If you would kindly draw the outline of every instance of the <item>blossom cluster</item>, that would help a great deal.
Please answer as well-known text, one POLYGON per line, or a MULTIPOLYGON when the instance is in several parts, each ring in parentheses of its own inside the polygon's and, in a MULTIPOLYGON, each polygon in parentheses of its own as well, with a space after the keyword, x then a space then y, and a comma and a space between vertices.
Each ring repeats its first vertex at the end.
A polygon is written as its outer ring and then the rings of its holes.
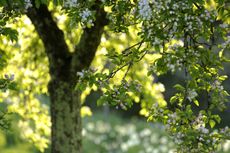
POLYGON ((194 118, 195 114, 192 118, 188 116, 188 120, 183 114, 184 112, 178 110, 174 112, 168 111, 164 108, 166 107, 160 107, 157 102, 156 104, 154 104, 152 108, 152 112, 149 119, 158 121, 165 122, 165 127, 172 137, 174 141, 177 145, 179 150, 183 152, 188 152, 195 153, 200 152, 204 152, 208 151, 206 150, 207 148, 210 153, 214 150, 216 150, 216 146, 221 143, 221 141, 220 137, 229 137, 230 135, 230 131, 228 127, 224 128, 225 129, 215 130, 209 129, 206 124, 207 124, 207 116, 201 112, 194 118), (183 124, 184 121, 188 122, 189 126, 186 125, 188 124, 183 124), (193 146, 187 144, 192 144, 191 143, 195 146, 193 146))
POLYGON ((226 41, 221 44, 221 48, 226 49, 224 48, 230 47, 230 36, 227 36, 226 40, 224 40, 226 41))
POLYGON ((152 11, 149 5, 149 1, 147 0, 140 0, 138 4, 138 8, 140 17, 144 20, 150 20, 152 16, 152 11))
MULTIPOLYGON (((217 16, 217 12, 214 10, 208 10, 204 8, 200 9, 194 10, 194 6, 187 1, 177 1, 177 2, 169 0, 164 1, 160 0, 148 1, 150 0, 141 0, 138 4, 139 16, 143 21, 142 27, 142 31, 147 39, 152 42, 152 46, 160 45, 164 41, 168 40, 169 42, 172 38, 179 37, 177 38, 183 37, 183 32, 189 32, 194 33, 203 30, 208 30, 207 25, 203 23, 205 22, 209 23, 214 21, 217 16), (168 20, 162 20, 161 17, 163 16, 168 20), (187 13, 181 13, 185 11, 187 13)), ((201 31, 199 35, 202 35, 201 31)))
POLYGON ((81 12, 79 14, 80 18, 82 23, 88 25, 93 26, 92 12, 87 8, 85 9, 81 12))
POLYGON ((198 127, 204 126, 204 119, 203 121, 204 116, 200 113, 198 115, 192 123, 193 126, 198 127))
POLYGON ((26 10, 32 7, 32 5, 31 0, 25 0, 24 2, 25 6, 24 6, 26 10))
POLYGON ((222 84, 221 86, 221 82, 217 80, 215 80, 213 84, 211 86, 212 90, 217 90, 215 89, 219 90, 223 90, 224 88, 222 84))
POLYGON ((94 15, 90 9, 86 6, 91 6, 91 3, 93 2, 89 1, 81 2, 81 3, 77 0, 65 0, 64 3, 64 7, 67 13, 71 17, 74 24, 74 25, 79 22, 80 22, 83 28, 88 27, 90 27, 94 25, 93 22, 94 17, 92 16, 94 15), (84 6, 83 8, 81 4, 84 4, 84 6))
POLYGON ((89 72, 86 70, 82 70, 81 72, 77 72, 77 76, 79 76, 79 78, 83 78, 85 75, 86 74, 89 72))
POLYGON ((183 139, 185 136, 186 135, 180 132, 179 132, 175 134, 174 138, 174 142, 177 144, 181 144, 183 141, 183 139))
POLYGON ((191 101, 196 97, 198 96, 197 92, 193 89, 188 89, 187 94, 187 98, 190 102, 191 101))
POLYGON ((76 0, 65 0, 64 2, 64 6, 68 8, 72 8, 77 6, 78 5, 78 1, 76 0))
POLYGON ((161 117, 163 114, 164 109, 159 106, 158 102, 157 101, 154 105, 153 103, 152 109, 154 116, 159 117, 161 117))

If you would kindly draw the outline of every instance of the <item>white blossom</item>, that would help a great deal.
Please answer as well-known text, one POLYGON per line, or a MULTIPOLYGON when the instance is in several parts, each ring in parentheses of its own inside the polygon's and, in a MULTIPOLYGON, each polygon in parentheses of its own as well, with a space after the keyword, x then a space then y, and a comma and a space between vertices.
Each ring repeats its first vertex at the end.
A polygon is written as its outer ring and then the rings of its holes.
POLYGON ((200 142, 201 141, 203 141, 205 140, 201 137, 199 137, 200 142))
POLYGON ((218 90, 223 90, 224 88, 221 84, 221 82, 217 80, 215 81, 214 82, 211 86, 213 90, 217 89, 218 90))
POLYGON ((84 72, 77 72, 77 77, 78 75, 81 79, 84 75, 84 72))
POLYGON ((86 9, 82 11, 79 15, 80 15, 81 19, 82 22, 85 23, 92 25, 93 25, 93 20, 91 19, 92 13, 87 7, 86 9))
POLYGON ((78 6, 77 5, 77 0, 67 0, 65 1, 64 2, 64 6, 66 7, 70 7, 70 8, 78 6))
POLYGON ((220 134, 221 133, 225 134, 229 132, 229 127, 227 125, 226 127, 220 130, 220 134))
POLYGON ((229 25, 224 23, 219 25, 221 28, 227 28, 228 26, 229 25))
POLYGON ((183 133, 179 132, 178 133, 177 132, 175 136, 174 134, 174 139, 176 144, 180 144, 184 141, 182 140, 185 135, 183 133))
POLYGON ((199 114, 195 120, 194 120, 192 124, 194 124, 192 125, 199 129, 201 126, 204 126, 204 123, 203 116, 200 112, 199 114))
POLYGON ((197 94, 198 95, 196 91, 192 89, 188 89, 188 93, 187 97, 189 101, 192 101, 196 96, 197 98, 197 94))
POLYGON ((138 4, 138 6, 140 17, 144 19, 145 20, 150 20, 151 19, 152 11, 150 7, 149 2, 148 0, 140 0, 138 4))
POLYGON ((227 36, 227 38, 225 42, 221 44, 221 46, 223 49, 229 46, 230 44, 230 36, 227 36))
POLYGON ((198 131, 203 132, 201 133, 208 134, 209 132, 209 130, 203 126, 200 126, 198 129, 198 131))
POLYGON ((87 21, 88 17, 89 17, 93 14, 91 12, 87 7, 85 10, 80 13, 80 15, 82 19, 82 21, 87 21))
POLYGON ((25 0, 25 8, 26 10, 32 7, 32 4, 30 0, 25 0))
POLYGON ((213 139, 212 144, 215 145, 217 141, 217 139, 213 139))
POLYGON ((152 43, 153 46, 158 45, 160 45, 161 42, 159 38, 155 37, 154 41, 152 43))
POLYGON ((172 114, 167 115, 173 119, 176 119, 177 117, 177 113, 175 112, 172 114))

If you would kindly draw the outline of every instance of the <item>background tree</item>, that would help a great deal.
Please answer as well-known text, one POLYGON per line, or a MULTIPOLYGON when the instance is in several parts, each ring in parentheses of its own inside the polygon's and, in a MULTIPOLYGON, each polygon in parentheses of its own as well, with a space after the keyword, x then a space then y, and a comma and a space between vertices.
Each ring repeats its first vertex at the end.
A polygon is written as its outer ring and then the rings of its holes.
MULTIPOLYGON (((1 37, 9 37, 7 38, 13 41, 13 40, 17 40, 17 31, 8 27, 5 26, 8 20, 9 14, 5 13, 6 14, 2 13, 0 17, 0 33, 1 37)), ((15 89, 16 86, 14 82, 13 83, 14 78, 14 74, 4 74, 4 78, 1 78, 0 81, 0 86, 1 92, 5 92, 8 89, 15 89)), ((1 109, 0 112, 0 128, 5 130, 10 128, 9 127, 10 123, 8 117, 7 110, 1 109)), ((2 71, 7 65, 7 61, 9 57, 7 57, 7 54, 2 50, 0 50, 0 70, 3 75, 2 71)))

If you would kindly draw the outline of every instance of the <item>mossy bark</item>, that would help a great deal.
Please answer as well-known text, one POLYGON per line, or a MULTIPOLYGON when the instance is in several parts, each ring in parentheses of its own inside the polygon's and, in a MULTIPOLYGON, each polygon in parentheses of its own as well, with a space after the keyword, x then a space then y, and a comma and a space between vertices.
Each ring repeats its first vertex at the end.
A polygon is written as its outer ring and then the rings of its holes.
POLYGON ((81 132, 82 128, 80 111, 81 107, 80 97, 80 93, 74 89, 78 79, 76 75, 78 71, 89 68, 90 65, 94 57, 102 35, 104 26, 107 24, 106 15, 104 11, 100 6, 99 1, 91 8, 96 11, 96 19, 93 27, 84 29, 80 42, 76 47, 75 53, 72 53, 71 54, 65 41, 63 31, 59 29, 46 5, 40 5, 39 8, 33 7, 28 10, 27 15, 30 19, 35 27, 36 30, 43 42, 47 56, 49 60, 49 71, 51 78, 48 88, 51 104, 50 104, 52 128, 51 129, 51 153, 82 153, 82 139, 81 132))
POLYGON ((68 82, 65 82, 54 79, 50 81, 49 86, 49 90, 51 102, 51 112, 52 128, 52 132, 51 136, 52 142, 51 152, 54 153, 81 153, 82 151, 82 146, 81 142, 82 138, 81 133, 81 120, 80 111, 81 105, 79 93, 79 92, 73 90, 73 85, 68 82))

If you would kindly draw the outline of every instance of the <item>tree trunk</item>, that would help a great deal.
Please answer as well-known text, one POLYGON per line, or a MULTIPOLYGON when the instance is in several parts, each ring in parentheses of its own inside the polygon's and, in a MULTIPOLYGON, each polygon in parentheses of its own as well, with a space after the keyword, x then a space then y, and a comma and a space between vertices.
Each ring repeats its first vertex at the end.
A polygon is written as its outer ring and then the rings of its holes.
MULTIPOLYGON (((43 42, 47 56, 49 60, 49 71, 51 78, 48 86, 48 90, 50 95, 51 123, 52 121, 51 136, 51 153, 82 153, 82 147, 81 140, 82 142, 81 129, 82 130, 80 108, 81 110, 80 94, 78 91, 74 90, 74 88, 77 82, 77 72, 89 68, 90 65, 94 57, 102 35, 104 26, 109 22, 106 19, 106 14, 101 6, 99 1, 92 6, 92 9, 96 11, 96 19, 93 27, 89 28, 85 28, 83 33, 81 37, 80 43, 76 47, 75 53, 70 53, 67 45, 65 41, 63 32, 59 29, 46 5, 41 4, 39 8, 33 7, 28 10, 27 15, 30 19, 43 42)), ((35 6, 34 0, 33 5, 35 6)))
POLYGON ((82 151, 81 138, 82 140, 81 131, 81 120, 80 111, 81 105, 79 93, 80 92, 74 91, 73 86, 74 85, 69 82, 65 82, 54 79, 50 81, 49 86, 49 90, 51 102, 51 115, 52 125, 51 144, 52 144, 51 148, 51 152, 54 153, 81 153, 82 151))

